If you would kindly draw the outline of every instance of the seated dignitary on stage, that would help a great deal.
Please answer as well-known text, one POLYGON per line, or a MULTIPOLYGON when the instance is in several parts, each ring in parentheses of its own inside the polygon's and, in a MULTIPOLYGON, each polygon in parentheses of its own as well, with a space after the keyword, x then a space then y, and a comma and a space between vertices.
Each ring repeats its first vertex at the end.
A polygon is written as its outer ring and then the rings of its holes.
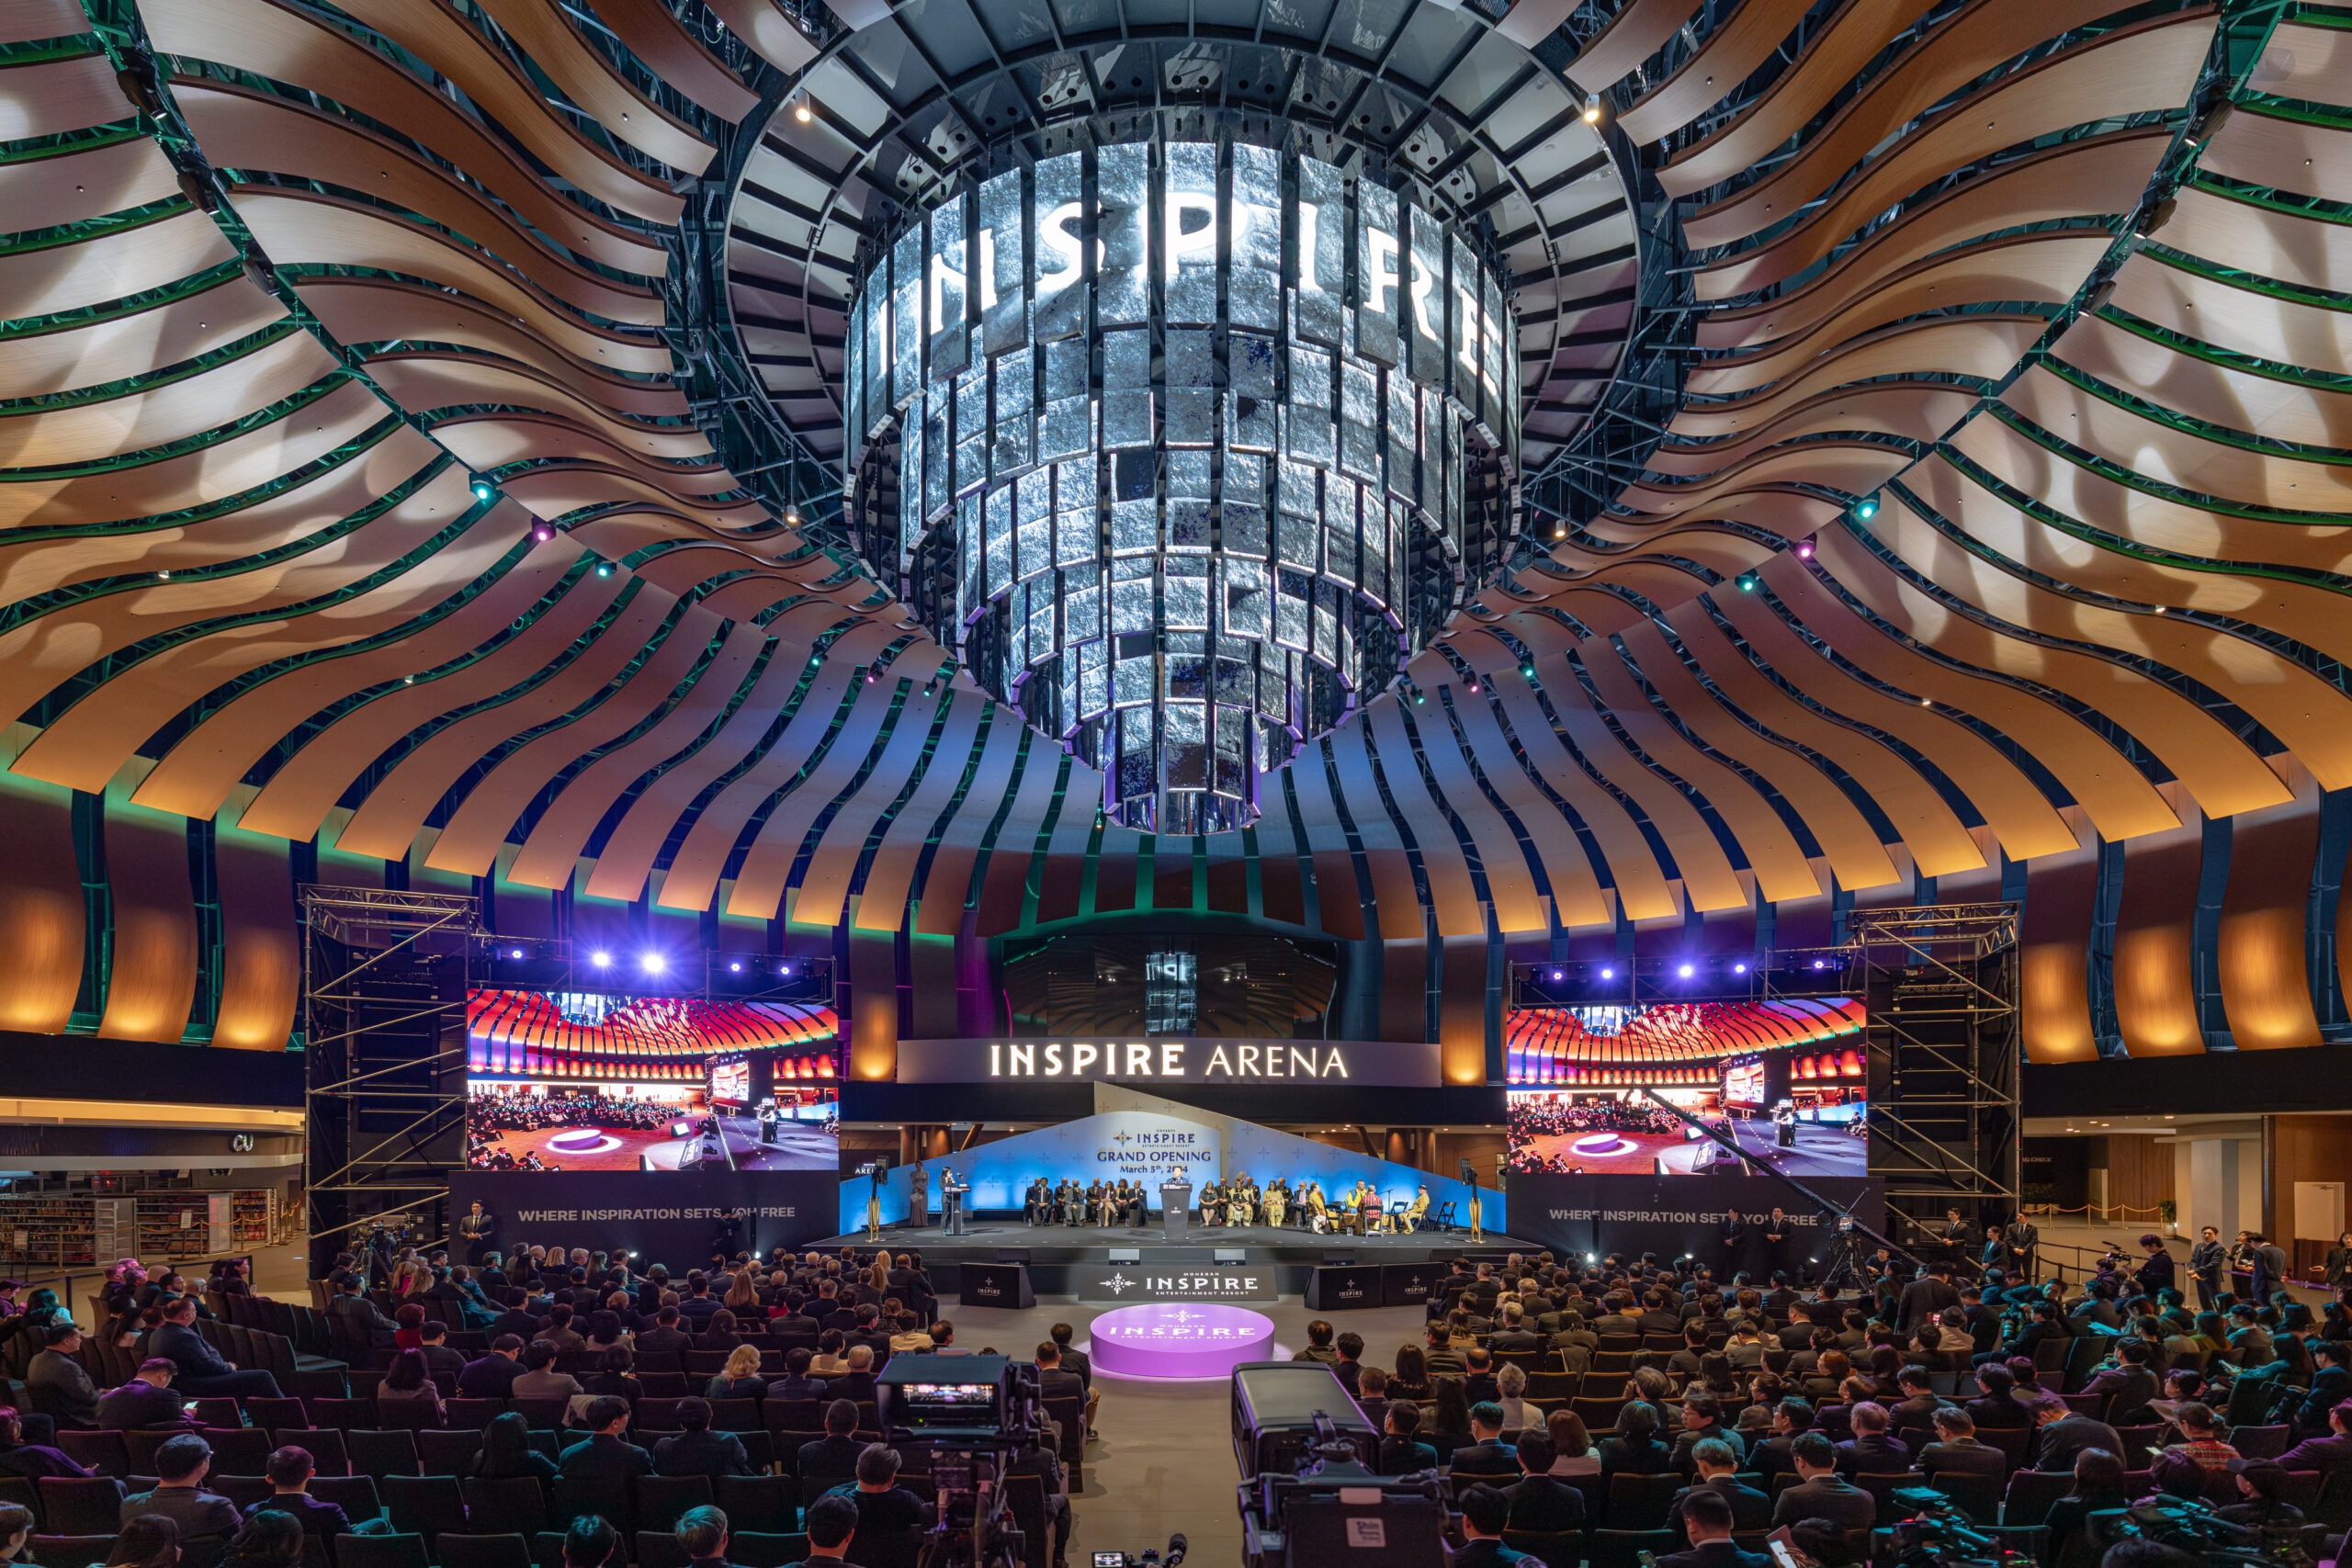
POLYGON ((1290 1196, 1283 1179, 1277 1177, 1264 1191, 1262 1206, 1263 1223, 1271 1227, 1282 1227, 1289 1213, 1290 1196))
POLYGON ((1054 1191, 1042 1176, 1033 1181, 1024 1196, 1024 1222, 1033 1226, 1045 1223, 1050 1219, 1055 1202, 1054 1191))
POLYGON ((1214 1179, 1204 1185, 1199 1195, 1202 1224, 1205 1226, 1215 1226, 1223 1224, 1226 1199, 1223 1190, 1214 1179))

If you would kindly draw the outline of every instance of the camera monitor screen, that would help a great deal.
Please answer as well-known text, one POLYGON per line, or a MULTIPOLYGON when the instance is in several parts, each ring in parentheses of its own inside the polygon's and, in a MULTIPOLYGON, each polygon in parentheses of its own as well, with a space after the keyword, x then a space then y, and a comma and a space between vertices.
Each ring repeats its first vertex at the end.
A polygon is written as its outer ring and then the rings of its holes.
POLYGON ((1763 1165, 1796 1176, 1865 1176, 1868 1168, 1864 1005, 1850 997, 1532 1008, 1514 1010, 1508 1024, 1510 1168, 1524 1172, 1656 1175, 1745 1173, 1763 1165))
POLYGON ((838 1164, 837 1020, 828 1008, 780 1002, 480 988, 468 1000, 468 1163, 472 1168, 501 1170, 835 1170, 838 1164))

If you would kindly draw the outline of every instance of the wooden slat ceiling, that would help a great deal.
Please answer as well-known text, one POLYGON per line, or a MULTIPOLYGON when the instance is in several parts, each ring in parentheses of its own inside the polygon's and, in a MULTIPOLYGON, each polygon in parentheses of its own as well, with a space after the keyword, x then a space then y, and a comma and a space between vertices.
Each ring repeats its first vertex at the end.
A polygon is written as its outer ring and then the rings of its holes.
MULTIPOLYGON (((1498 28, 1469 7, 1426 24, 1448 49, 1358 48, 1329 3, 1291 7, 1266 59, 1325 49, 1352 82, 1448 124, 1521 272, 1532 461, 1570 450, 1633 319, 1634 225, 1613 173, 1585 188, 1581 95, 1605 93, 1689 250, 1696 321, 1679 406, 1651 452, 1603 483, 1619 502, 1478 602, 1368 715, 1306 748, 1253 837, 1209 848, 1207 896, 1394 942, 1649 919, 1986 871, 1995 852, 2064 874, 2098 840, 2145 842, 2131 877, 2177 900, 2167 847, 2203 818, 2242 816, 2291 839, 2296 790, 2352 785, 2344 592, 2352 471, 2352 10, 2305 4, 2200 99, 2216 51, 2214 11, 2103 0, 1979 0, 1956 7, 1629 0, 1597 31, 1579 7, 1521 2, 1498 28), (1544 135, 1488 146, 1459 69, 1489 28, 1559 68, 1478 80, 1544 135)), ((141 112, 76 6, 0 5, 0 200, 15 230, 0 251, 0 721, 32 725, 8 772, 284 840, 337 823, 345 850, 587 892, 937 935, 1016 925, 1032 883, 1060 910, 1091 852, 1120 897, 1181 897, 1184 852, 1093 829, 1102 781, 987 700, 882 590, 767 513, 686 410, 663 317, 664 236, 730 125, 771 114, 724 62, 716 27, 662 4, 346 2, 342 22, 280 0, 140 0, 163 116, 141 112)), ((838 318, 860 228, 901 174, 946 168, 930 140, 989 82, 1100 94, 1092 43, 993 35, 1008 14, 961 0, 951 49, 903 9, 835 6, 856 30, 823 44, 766 0, 728 0, 728 28, 827 107, 808 127, 774 119, 750 165, 729 260, 746 349, 817 452, 838 451, 838 318)), ((2273 918, 2263 890, 2232 882, 2242 925, 2273 918)))

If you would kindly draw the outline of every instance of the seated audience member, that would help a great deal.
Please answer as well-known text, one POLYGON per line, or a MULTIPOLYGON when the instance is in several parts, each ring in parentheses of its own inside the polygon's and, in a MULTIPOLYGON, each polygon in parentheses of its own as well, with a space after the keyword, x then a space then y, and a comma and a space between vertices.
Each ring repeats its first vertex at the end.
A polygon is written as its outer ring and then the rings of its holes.
POLYGON ((1885 1407, 1873 1401, 1864 1400, 1852 1404, 1848 1419, 1852 1437, 1838 1445, 1839 1472, 1846 1474, 1900 1474, 1911 1470, 1911 1454, 1907 1445, 1889 1434, 1890 1416, 1885 1407))
POLYGON ((1933 1420, 1936 1440, 1924 1446, 1916 1459, 1917 1467, 1932 1480, 1948 1473, 1984 1475, 1997 1483, 2005 1480, 2009 1467, 2006 1452, 1976 1439, 1973 1416, 1964 1409, 1949 1405, 1936 1411, 1933 1420))
POLYGON ((472 1474, 484 1479, 507 1479, 530 1476, 545 1483, 558 1479, 556 1461, 531 1447, 526 1419, 521 1413, 509 1411, 494 1416, 485 1427, 482 1445, 477 1456, 472 1474))
POLYGON ((457 1384, 460 1396, 504 1400, 512 1395, 514 1385, 524 1371, 519 1359, 526 1344, 518 1336, 504 1334, 493 1338, 484 1355, 466 1364, 457 1384))
POLYGON ((677 1417, 682 1432, 658 1440, 652 1451, 654 1473, 666 1477, 705 1475, 716 1483, 725 1477, 752 1473, 748 1455, 740 1438, 731 1432, 710 1431, 713 1411, 707 1400, 689 1397, 678 1403, 677 1417))
POLYGON ((153 1429, 189 1426, 181 1398, 170 1387, 177 1369, 170 1360, 158 1357, 142 1360, 134 1378, 100 1396, 96 1420, 97 1427, 125 1430, 153 1429))
POLYGON ((1538 1429, 1522 1431, 1516 1443, 1516 1456, 1522 1478, 1501 1489, 1509 1503, 1508 1522, 1509 1529, 1559 1532, 1583 1529, 1586 1514, 1584 1494, 1576 1486, 1555 1477, 1550 1472, 1556 1454, 1549 1434, 1538 1429))
MULTIPOLYGON (((785 1354, 786 1376, 770 1383, 765 1396, 769 1401, 785 1400, 820 1399, 825 1396, 827 1388, 825 1382, 808 1375, 814 1353, 806 1347, 796 1347, 785 1354)), ((924 1348, 929 1346, 928 1335, 923 1337, 924 1348)))
POLYGON ((714 1506, 699 1506, 685 1510, 679 1517, 673 1532, 679 1547, 684 1553, 690 1565, 699 1568, 726 1568, 730 1529, 726 1514, 714 1506))
POLYGON ((1555 1456, 1549 1473, 1555 1477, 1600 1473, 1600 1461, 1583 1418, 1566 1407, 1552 1412, 1546 1418, 1547 1432, 1554 1445, 1555 1456))
POLYGON ((53 1321, 39 1331, 44 1348, 32 1357, 24 1378, 30 1410, 51 1417, 60 1427, 85 1429, 96 1427, 100 1390, 77 1358, 84 1340, 80 1328, 69 1320, 53 1321))
POLYGON ((586 1439, 564 1450, 558 1462, 559 1475, 565 1480, 624 1484, 653 1471, 651 1457, 642 1449, 626 1441, 622 1435, 629 1424, 629 1407, 626 1402, 609 1395, 595 1397, 586 1408, 584 1426, 591 1435, 586 1439))
POLYGON ((2352 1400, 2335 1405, 2329 1416, 2330 1430, 2326 1436, 2303 1439, 2288 1450, 2278 1461, 2280 1467, 2290 1472, 2330 1473, 2352 1461, 2352 1400))
POLYGON ((181 1557, 182 1533, 174 1519, 162 1514, 147 1514, 125 1521, 103 1568, 175 1568, 181 1557))
POLYGON ((26 1441, 21 1417, 16 1409, 0 1404, 0 1472, 37 1480, 42 1477, 89 1478, 92 1472, 55 1447, 26 1441))
POLYGON ((163 1320, 149 1337, 151 1353, 172 1360, 177 1369, 175 1382, 187 1397, 236 1396, 281 1397, 274 1375, 263 1369, 239 1370, 221 1357, 195 1326, 198 1304, 194 1298, 181 1295, 163 1306, 163 1320))
POLYGON ((1713 1491, 1700 1491, 1690 1494, 1679 1515, 1682 1531, 1690 1543, 1687 1550, 1657 1559, 1658 1568, 1771 1568, 1772 1557, 1743 1550, 1734 1540, 1735 1510, 1732 1502, 1713 1491))
POLYGON ((876 1538, 905 1540, 930 1525, 933 1508, 915 1493, 897 1483, 901 1460, 897 1450, 878 1442, 867 1445, 859 1456, 854 1481, 833 1488, 828 1495, 845 1496, 856 1506, 859 1520, 851 1549, 852 1562, 861 1555, 858 1540, 871 1541, 876 1538))
POLYGON ((1711 1438, 1696 1445, 1693 1450, 1694 1478, 1691 1485, 1677 1495, 1669 1508, 1669 1525, 1684 1541, 1690 1540, 1683 1520, 1688 1502, 1701 1495, 1711 1494, 1724 1498, 1732 1507, 1736 1530, 1760 1530, 1770 1527, 1773 1501, 1767 1494, 1740 1483, 1737 1474, 1737 1461, 1729 1444, 1711 1438))
POLYGON ((445 1408, 436 1384, 432 1381, 423 1349, 403 1349, 396 1354, 377 1392, 377 1409, 388 1425, 415 1425, 436 1427, 443 1423, 445 1408), (413 1417, 409 1422, 397 1419, 403 1415, 413 1417))
POLYGON ((1452 1554, 1451 1568, 1502 1568, 1529 1562, 1527 1555, 1505 1545, 1501 1538, 1510 1526, 1510 1502, 1500 1490, 1485 1483, 1470 1486, 1461 1498, 1463 1547, 1452 1554))
POLYGON ((126 1496, 119 1506, 119 1521, 127 1529, 143 1515, 161 1515, 177 1526, 182 1540, 206 1537, 227 1537, 235 1531, 242 1521, 236 1508, 227 1498, 202 1488, 212 1457, 209 1443, 192 1432, 168 1437, 156 1450, 154 1461, 160 1484, 149 1491, 126 1496))
POLYGON ((605 1517, 592 1513, 576 1516, 562 1538, 561 1568, 621 1568, 626 1560, 619 1533, 605 1517))
POLYGON ((1438 1461, 1435 1447, 1416 1438, 1421 1414, 1418 1405, 1406 1400, 1389 1403, 1384 1415, 1384 1435, 1379 1450, 1379 1473, 1389 1475, 1413 1474, 1436 1469, 1438 1461))
POLYGON ((1483 1402, 1474 1405, 1469 1412, 1471 1443, 1454 1448, 1449 1469, 1456 1475, 1506 1478, 1516 1477, 1521 1472, 1516 1451, 1500 1442, 1504 1416, 1498 1404, 1483 1402))
POLYGON ((2043 1568, 2085 1568, 2097 1562, 2102 1546, 2089 1533, 2091 1513, 2128 1507, 2123 1465, 2115 1452, 2097 1448, 2081 1451, 2073 1461, 2073 1489, 2050 1506, 2039 1556, 2043 1568))
POLYGON ((809 1556, 787 1568, 847 1568, 849 1549, 860 1519, 856 1505, 845 1496, 829 1494, 815 1500, 805 1512, 801 1522, 809 1544, 809 1556))
MULTIPOLYGON (((351 1533, 354 1528, 341 1506, 310 1497, 306 1490, 316 1470, 312 1455, 303 1448, 288 1445, 275 1450, 266 1461, 266 1472, 272 1494, 245 1509, 248 1521, 264 1509, 275 1509, 295 1517, 305 1534, 331 1538, 351 1533)), ((368 1525, 381 1525, 381 1521, 368 1520, 368 1525)))
POLYGON ((2165 1492, 2183 1497, 2208 1497, 2241 1458, 2238 1449, 2220 1437, 2217 1413, 2200 1402, 2189 1401, 2174 1407, 2173 1425, 2182 1433, 2183 1441, 2165 1446, 2150 1465, 2150 1482, 2165 1492))
POLYGON ((300 1522, 291 1515, 266 1505, 243 1519, 233 1534, 221 1559, 221 1568, 300 1568, 304 1554, 305 1532, 300 1522))
POLYGON ((1804 1432, 1790 1445, 1790 1455, 1798 1482, 1779 1492, 1771 1522, 1775 1528, 1814 1518, 1827 1519, 1839 1529, 1868 1530, 1875 1525, 1876 1505, 1874 1496, 1837 1473, 1837 1450, 1826 1434, 1804 1432))
POLYGON ((759 1375, 761 1351, 751 1344, 738 1344, 729 1353, 722 1371, 710 1378, 704 1392, 708 1399, 731 1398, 760 1399, 767 1391, 767 1382, 759 1375))
POLYGON ((854 1477, 858 1461, 865 1446, 854 1438, 857 1421, 856 1404, 847 1400, 834 1400, 826 1406, 823 1418, 826 1435, 798 1448, 797 1473, 802 1476, 830 1479, 854 1477))
POLYGON ((524 1350, 521 1359, 524 1371, 513 1380, 510 1389, 510 1398, 559 1398, 568 1401, 583 1391, 576 1379, 570 1374, 557 1371, 555 1365, 560 1354, 559 1348, 549 1340, 540 1338, 533 1340, 524 1350))

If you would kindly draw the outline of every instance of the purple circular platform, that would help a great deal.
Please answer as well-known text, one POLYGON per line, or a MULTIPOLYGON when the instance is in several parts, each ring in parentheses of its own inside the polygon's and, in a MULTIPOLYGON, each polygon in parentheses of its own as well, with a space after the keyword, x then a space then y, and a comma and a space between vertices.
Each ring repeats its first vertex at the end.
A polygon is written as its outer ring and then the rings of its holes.
POLYGON ((618 1140, 609 1137, 602 1129, 592 1126, 573 1129, 555 1134, 547 1140, 546 1146, 552 1151, 561 1153, 600 1152, 605 1149, 618 1146, 618 1140))
POLYGON ((1268 1359, 1272 1353, 1274 1324, 1263 1314, 1234 1306, 1197 1303, 1142 1303, 1097 1315, 1091 1327, 1091 1362, 1096 1371, 1146 1379, 1169 1380, 1223 1378, 1240 1363, 1268 1359))
POLYGON ((1632 1148, 1633 1145, 1612 1133, 1602 1133, 1577 1139, 1571 1145, 1574 1152, 1592 1156, 1618 1153, 1632 1148))

